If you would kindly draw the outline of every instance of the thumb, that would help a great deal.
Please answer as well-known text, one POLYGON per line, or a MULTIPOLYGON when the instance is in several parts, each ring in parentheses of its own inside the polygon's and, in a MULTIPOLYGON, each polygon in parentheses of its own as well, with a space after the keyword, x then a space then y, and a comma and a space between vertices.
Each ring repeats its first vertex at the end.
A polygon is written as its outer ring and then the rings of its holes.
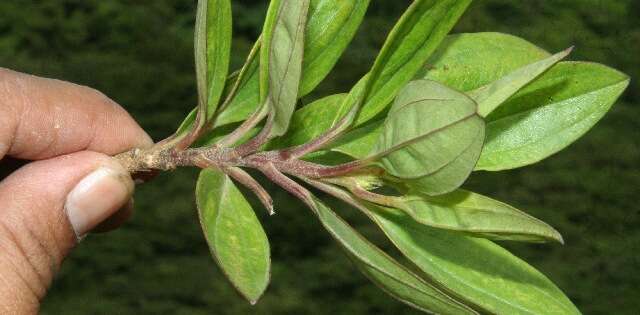
POLYGON ((0 301, 15 301, 6 305, 0 305, 0 313, 5 314, 37 312, 39 302, 45 293, 64 258, 75 245, 78 240, 129 202, 135 186, 130 176, 116 161, 105 155, 93 152, 84 151, 47 160, 30 163, 12 174, 0 183, 0 266, 0 301))

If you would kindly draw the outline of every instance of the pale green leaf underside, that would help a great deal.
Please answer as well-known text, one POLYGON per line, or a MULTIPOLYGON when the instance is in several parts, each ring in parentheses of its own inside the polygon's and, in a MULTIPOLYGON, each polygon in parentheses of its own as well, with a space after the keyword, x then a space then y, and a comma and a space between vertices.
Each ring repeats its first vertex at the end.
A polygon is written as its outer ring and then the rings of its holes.
POLYGON ((270 277, 270 251, 268 239, 259 221, 250 205, 228 176, 218 170, 208 169, 200 173, 196 190, 196 198, 200 220, 207 242, 216 261, 224 273, 234 286, 246 299, 255 304, 267 287, 270 277))
MULTIPOLYGON (((268 70, 268 103, 271 108, 271 115, 273 115, 273 124, 270 134, 275 137, 286 133, 298 99, 298 91, 301 77, 304 48, 304 36, 309 6, 309 0, 282 0, 273 28, 272 39, 265 35, 265 44, 264 49, 269 49, 268 70)), ((261 62, 261 72, 262 68, 263 58, 261 62)))
POLYGON ((463 190, 457 190, 448 194, 432 197, 423 195, 416 191, 400 198, 396 205, 397 208, 407 213, 416 221, 436 228, 459 231, 475 236, 498 240, 508 240, 538 242, 555 241, 562 243, 562 237, 557 231, 547 224, 509 205, 475 193, 463 190))
POLYGON ((382 131, 371 154, 374 158, 379 159, 382 166, 389 174, 400 178, 417 180, 425 193, 434 194, 450 192, 459 187, 473 170, 481 149, 484 138, 484 121, 477 115, 475 102, 465 95, 434 81, 417 80, 411 82, 401 91, 389 112, 382 131))
MULTIPOLYGON (((414 179, 404 179, 405 185, 420 191, 424 194, 434 196, 452 192, 463 184, 467 179, 474 168, 480 156, 484 142, 485 134, 484 122, 477 116, 473 121, 468 123, 470 127, 475 129, 475 137, 467 148, 446 165, 429 175, 414 179)), ((462 138, 466 135, 460 135, 462 138)))
POLYGON ((472 91, 467 94, 478 103, 478 112, 481 116, 485 117, 508 99, 551 67, 563 59, 571 52, 572 48, 566 50, 540 61, 528 65, 518 69, 502 78, 490 84, 484 86, 472 91))
POLYGON ((374 245, 370 243, 331 210, 315 198, 315 204, 314 211, 323 225, 333 237, 342 247, 358 268, 375 283, 388 293, 403 302, 422 310, 445 314, 476 314, 473 310, 458 302, 425 281, 401 265, 374 245))
POLYGON ((628 86, 629 78, 620 72, 599 64, 580 62, 561 62, 515 95, 487 117, 487 140, 476 169, 495 171, 520 167, 537 162, 563 149, 579 138, 599 121, 628 86))
POLYGON ((427 276, 469 305, 474 305, 486 313, 501 314, 579 314, 579 312, 567 297, 546 277, 523 261, 489 240, 474 238, 432 228, 419 223, 400 211, 392 209, 372 208, 371 214, 375 221, 401 252, 427 276))

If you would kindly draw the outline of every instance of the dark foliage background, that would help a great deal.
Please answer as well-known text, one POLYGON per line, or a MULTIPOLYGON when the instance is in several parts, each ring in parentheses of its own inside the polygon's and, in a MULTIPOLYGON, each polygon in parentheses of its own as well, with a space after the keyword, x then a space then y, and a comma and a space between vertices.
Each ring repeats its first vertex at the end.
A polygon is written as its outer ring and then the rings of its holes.
MULTIPOLYGON (((306 209, 278 190, 274 192, 279 215, 263 220, 271 240, 274 264, 272 284, 260 304, 252 307, 239 298, 220 273, 209 254, 196 219, 193 194, 196 171, 182 170, 161 176, 154 182, 137 189, 137 214, 131 222, 113 234, 88 237, 71 256, 44 303, 43 314, 414 314, 413 310, 387 297, 354 269, 306 209)), ((640 88, 635 80, 618 105, 594 130, 567 150, 533 167, 501 173, 474 173, 468 187, 513 204, 554 225, 564 234, 567 246, 504 244, 552 278, 586 314, 636 314, 640 309, 640 209, 635 201, 640 194, 640 88)), ((192 47, 194 0, 0 0, 0 66, 97 87, 127 108, 157 141, 170 133, 195 103, 192 47)), ((637 78, 640 73, 640 2, 636 0, 569 0, 543 1, 477 0, 456 28, 456 32, 499 31, 519 35, 553 52, 576 44, 572 59, 601 62, 615 67, 637 78)), ((306 102, 330 93, 343 92, 367 70, 387 32, 410 1, 374 1, 355 41, 334 72, 306 102)), ((235 1, 234 6, 235 38, 234 67, 239 67, 262 23, 266 1, 235 1)), ((380 241, 380 234, 354 211, 341 212, 368 235, 380 241)))

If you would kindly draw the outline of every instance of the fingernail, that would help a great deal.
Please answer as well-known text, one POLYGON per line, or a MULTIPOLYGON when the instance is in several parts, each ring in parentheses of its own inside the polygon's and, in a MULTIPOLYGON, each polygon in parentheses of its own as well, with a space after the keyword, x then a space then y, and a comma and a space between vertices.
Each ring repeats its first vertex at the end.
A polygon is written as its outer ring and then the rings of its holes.
POLYGON ((131 198, 134 188, 134 184, 128 173, 122 169, 116 169, 104 166, 96 170, 85 177, 74 187, 67 197, 65 208, 68 218, 78 238, 80 239, 95 227, 123 207, 131 198))

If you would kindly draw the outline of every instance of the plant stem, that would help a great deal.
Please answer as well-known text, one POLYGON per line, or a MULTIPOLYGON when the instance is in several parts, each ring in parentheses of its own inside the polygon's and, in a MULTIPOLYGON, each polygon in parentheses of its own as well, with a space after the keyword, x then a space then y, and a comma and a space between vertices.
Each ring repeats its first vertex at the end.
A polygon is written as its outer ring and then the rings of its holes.
POLYGON ((240 140, 250 131, 256 126, 267 116, 269 109, 268 103, 265 103, 248 118, 235 130, 220 141, 216 144, 221 147, 229 147, 233 145, 240 140))
POLYGON ((313 204, 312 200, 312 196, 310 192, 305 188, 280 172, 274 165, 269 163, 262 166, 259 170, 268 178, 273 182, 281 187, 290 193, 297 198, 301 200, 309 205, 313 204))
POLYGON ((273 200, 269 194, 256 180, 243 170, 239 168, 235 167, 225 168, 222 171, 253 192, 258 198, 268 211, 269 215, 274 215, 275 213, 273 205, 273 200))

